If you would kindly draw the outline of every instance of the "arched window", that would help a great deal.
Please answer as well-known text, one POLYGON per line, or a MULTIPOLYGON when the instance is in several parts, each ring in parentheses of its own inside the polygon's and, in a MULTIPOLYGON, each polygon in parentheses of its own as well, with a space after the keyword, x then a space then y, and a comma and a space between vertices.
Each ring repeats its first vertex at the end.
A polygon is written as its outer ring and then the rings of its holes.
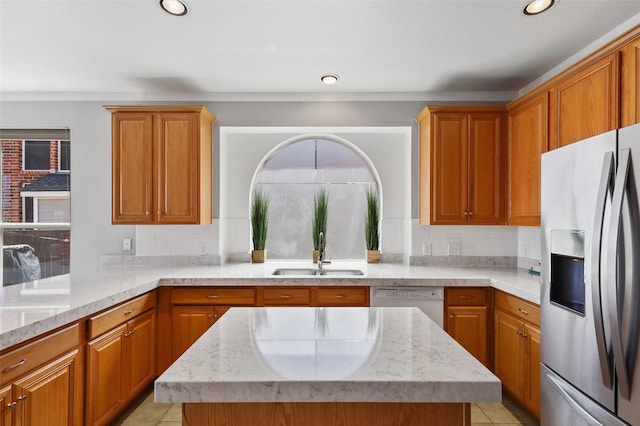
POLYGON ((347 142, 320 138, 307 138, 286 144, 264 160, 254 179, 254 188, 265 192, 269 199, 269 226, 266 246, 270 259, 311 259, 313 249, 312 234, 312 219, 314 199, 319 189, 324 188, 328 194, 328 214, 326 242, 327 258, 342 259, 363 259, 365 254, 364 226, 366 207, 365 191, 372 186, 380 192, 377 175, 370 162, 360 150, 347 142))

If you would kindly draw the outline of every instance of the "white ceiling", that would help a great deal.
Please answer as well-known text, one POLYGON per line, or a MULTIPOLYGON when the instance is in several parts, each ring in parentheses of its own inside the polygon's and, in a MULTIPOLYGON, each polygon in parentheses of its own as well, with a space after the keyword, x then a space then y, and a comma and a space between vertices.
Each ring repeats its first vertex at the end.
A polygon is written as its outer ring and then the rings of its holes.
POLYGON ((190 12, 184 17, 172 17, 161 10, 157 0, 0 0, 0 97, 6 99, 107 99, 111 98, 250 99, 265 96, 305 95, 310 98, 347 98, 374 94, 391 99, 415 99, 493 93, 499 98, 514 98, 518 91, 611 31, 620 32, 640 22, 640 0, 556 0, 556 6, 545 14, 528 18, 521 12, 526 0, 332 0, 228 0, 186 0, 190 12), (337 73, 341 80, 332 87, 319 83, 323 73, 337 73))

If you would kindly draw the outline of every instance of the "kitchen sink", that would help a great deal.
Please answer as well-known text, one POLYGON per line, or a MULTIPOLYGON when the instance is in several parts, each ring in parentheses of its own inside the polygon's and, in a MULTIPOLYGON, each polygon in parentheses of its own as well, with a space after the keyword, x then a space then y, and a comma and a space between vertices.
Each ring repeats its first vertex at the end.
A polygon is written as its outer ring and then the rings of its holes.
POLYGON ((273 273, 273 275, 286 275, 309 276, 358 276, 363 275, 363 271, 356 269, 328 269, 306 268, 277 268, 273 273))

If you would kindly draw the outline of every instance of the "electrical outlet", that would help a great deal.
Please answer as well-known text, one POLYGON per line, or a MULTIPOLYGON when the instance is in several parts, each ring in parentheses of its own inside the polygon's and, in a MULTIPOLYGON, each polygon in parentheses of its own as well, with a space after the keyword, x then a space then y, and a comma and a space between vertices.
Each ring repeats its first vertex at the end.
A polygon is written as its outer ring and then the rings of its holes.
POLYGON ((422 246, 422 254, 425 255, 431 255, 431 244, 429 243, 423 243, 422 246))
POLYGON ((123 250, 125 251, 129 251, 131 250, 132 240, 131 238, 124 238, 123 241, 123 250))
POLYGON ((460 256, 461 252, 461 244, 459 243, 449 243, 448 246, 448 254, 451 255, 456 256, 460 256))
POLYGON ((208 253, 208 244, 206 243, 201 243, 200 250, 200 255, 207 255, 208 253))

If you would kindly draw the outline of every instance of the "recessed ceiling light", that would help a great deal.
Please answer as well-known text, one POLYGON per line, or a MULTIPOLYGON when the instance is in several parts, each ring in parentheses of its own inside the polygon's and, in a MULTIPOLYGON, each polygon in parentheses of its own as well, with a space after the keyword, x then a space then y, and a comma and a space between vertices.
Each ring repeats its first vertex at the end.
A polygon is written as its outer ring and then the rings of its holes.
POLYGON ((325 84, 327 85, 331 85, 335 84, 338 80, 338 76, 334 74, 326 74, 321 77, 321 81, 325 84))
POLYGON ((523 11, 525 15, 536 15, 546 11, 554 5, 555 0, 533 0, 525 6, 523 11))
POLYGON ((177 16, 183 16, 187 14, 187 7, 182 1, 178 0, 160 0, 160 5, 164 11, 172 15, 177 16))

